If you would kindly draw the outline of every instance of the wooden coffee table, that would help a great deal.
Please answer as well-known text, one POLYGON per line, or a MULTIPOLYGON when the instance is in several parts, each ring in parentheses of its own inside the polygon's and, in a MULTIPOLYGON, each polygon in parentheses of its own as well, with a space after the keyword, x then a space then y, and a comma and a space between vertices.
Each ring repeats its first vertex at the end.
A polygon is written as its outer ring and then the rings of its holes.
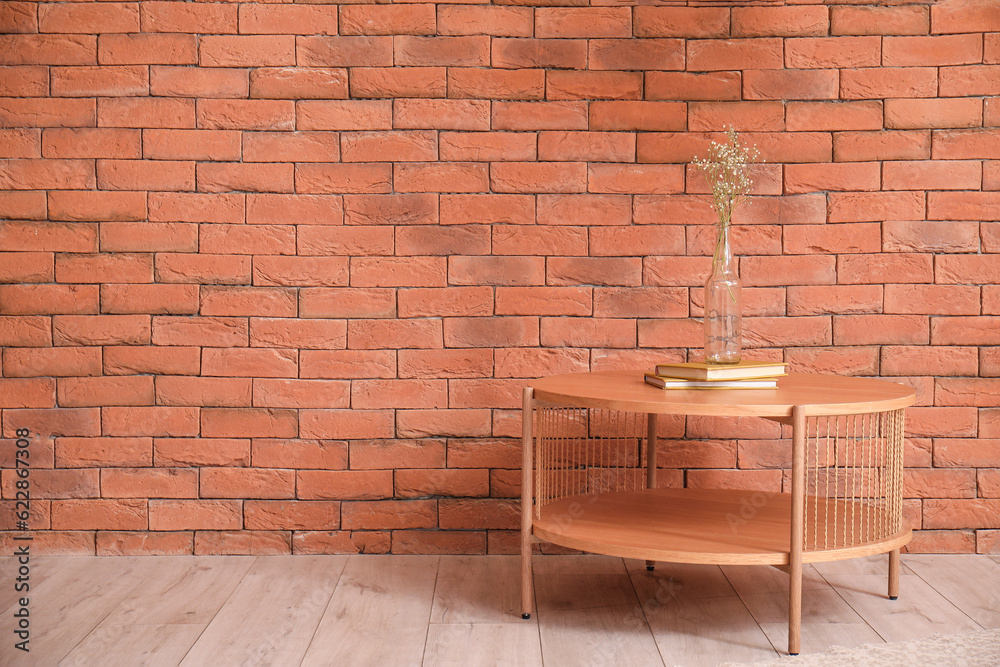
POLYGON ((532 541, 544 541, 588 552, 646 560, 650 570, 655 562, 771 565, 789 573, 789 654, 800 652, 802 563, 838 560, 889 553, 888 596, 898 596, 900 548, 910 540, 911 531, 902 518, 903 409, 916 401, 912 388, 878 379, 792 373, 779 379, 777 389, 662 390, 643 383, 643 371, 614 371, 555 376, 530 382, 524 392, 522 484, 522 614, 526 619, 533 610, 532 541), (657 415, 761 417, 792 426, 790 475, 785 482, 786 493, 747 490, 657 488, 657 415))

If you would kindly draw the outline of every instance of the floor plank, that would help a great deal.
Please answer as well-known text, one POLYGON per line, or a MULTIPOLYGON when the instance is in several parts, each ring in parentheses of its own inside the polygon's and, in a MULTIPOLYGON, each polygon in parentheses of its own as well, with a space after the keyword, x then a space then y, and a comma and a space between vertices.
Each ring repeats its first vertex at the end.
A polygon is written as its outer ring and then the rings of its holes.
POLYGON ((167 556, 155 558, 155 575, 149 576, 123 600, 103 623, 109 625, 138 624, 156 625, 197 624, 204 627, 210 622, 254 563, 254 556, 167 556))
POLYGON ((523 667, 542 667, 542 660, 540 640, 537 623, 431 623, 428 630, 427 643, 422 667, 497 667, 514 664, 523 667))
POLYGON ((985 628, 1000 628, 1000 585, 970 585, 970 582, 1000 582, 1000 564, 988 557, 969 555, 959 560, 946 555, 914 555, 905 557, 909 568, 935 590, 970 617, 985 628))
POLYGON ((192 624, 160 625, 110 625, 102 624, 97 627, 59 663, 60 667, 131 667, 169 665, 178 665, 202 632, 205 626, 192 624))
POLYGON ((952 634, 977 630, 981 627, 918 576, 912 574, 900 576, 900 595, 898 600, 889 600, 886 595, 886 579, 884 575, 859 574, 855 575, 827 575, 826 579, 830 582, 858 614, 886 641, 905 641, 942 633, 952 634))
POLYGON ((306 665, 390 665, 401 667, 421 664, 423 655, 439 562, 438 556, 383 556, 361 555, 351 557, 344 571, 302 663, 306 665))
POLYGON ((644 616, 637 607, 621 606, 539 612, 539 629, 544 664, 548 667, 589 665, 594 667, 603 666, 627 665, 631 667, 662 666, 663 662, 644 616))
POLYGON ((195 667, 213 664, 229 664, 297 665, 305 654, 347 562, 347 556, 280 556, 257 560, 180 664, 195 667))
POLYGON ((508 623, 514 621, 522 622, 520 615, 520 558, 516 556, 441 556, 432 610, 430 619, 431 623, 508 623))

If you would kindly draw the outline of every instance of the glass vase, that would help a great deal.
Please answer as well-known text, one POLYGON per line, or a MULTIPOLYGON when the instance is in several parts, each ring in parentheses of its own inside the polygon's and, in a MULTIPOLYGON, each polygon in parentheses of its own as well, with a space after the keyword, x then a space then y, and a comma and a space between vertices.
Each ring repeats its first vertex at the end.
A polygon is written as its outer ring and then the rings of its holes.
POLYGON ((719 233, 713 258, 712 271, 705 285, 704 306, 705 350, 705 359, 707 363, 734 364, 740 361, 742 353, 742 308, 741 285, 737 268, 737 261, 732 254, 729 235, 729 225, 725 225, 719 233))

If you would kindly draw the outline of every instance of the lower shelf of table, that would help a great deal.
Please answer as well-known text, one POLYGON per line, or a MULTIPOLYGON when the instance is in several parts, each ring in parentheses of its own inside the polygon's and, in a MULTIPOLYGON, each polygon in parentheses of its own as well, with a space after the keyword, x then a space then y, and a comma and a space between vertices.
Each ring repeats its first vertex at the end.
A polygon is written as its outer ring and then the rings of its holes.
MULTIPOLYGON (((720 564, 756 564, 785 565, 789 561, 791 494, 733 490, 681 489, 649 489, 639 491, 617 492, 569 497, 545 504, 532 525, 533 535, 547 542, 592 553, 665 562, 720 564)), ((807 563, 846 559, 888 552, 907 544, 912 534, 905 524, 901 530, 881 539, 843 546, 843 540, 831 548, 804 551, 802 560, 807 563)), ((807 516, 816 534, 835 534, 833 525, 827 528, 825 518, 819 511, 807 516)), ((848 510, 855 512, 860 526, 864 515, 872 516, 872 508, 848 502, 848 510)))

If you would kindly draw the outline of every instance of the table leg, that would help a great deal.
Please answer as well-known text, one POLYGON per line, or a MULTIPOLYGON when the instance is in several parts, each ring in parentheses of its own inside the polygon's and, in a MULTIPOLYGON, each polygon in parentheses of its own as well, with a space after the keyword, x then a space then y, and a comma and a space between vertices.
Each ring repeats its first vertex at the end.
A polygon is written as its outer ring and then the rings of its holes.
POLYGON ((525 387, 523 395, 522 422, 522 482, 521 505, 521 596, 522 618, 528 619, 533 609, 532 542, 533 478, 533 436, 532 431, 533 409, 533 388, 525 387))
POLYGON ((899 593, 900 557, 900 549, 897 548, 889 552, 888 592, 888 596, 890 600, 897 600, 899 593))
MULTIPOLYGON (((647 489, 655 489, 657 485, 657 416, 654 412, 647 415, 647 459, 646 463, 647 475, 647 489)), ((653 570, 655 566, 655 561, 646 560, 646 566, 647 570, 653 570)))
POLYGON ((806 424, 805 413, 799 405, 793 408, 793 464, 791 482, 792 505, 791 510, 789 568, 789 608, 788 651, 790 655, 796 655, 800 652, 801 634, 802 580, 802 570, 805 492, 805 436, 806 424))

